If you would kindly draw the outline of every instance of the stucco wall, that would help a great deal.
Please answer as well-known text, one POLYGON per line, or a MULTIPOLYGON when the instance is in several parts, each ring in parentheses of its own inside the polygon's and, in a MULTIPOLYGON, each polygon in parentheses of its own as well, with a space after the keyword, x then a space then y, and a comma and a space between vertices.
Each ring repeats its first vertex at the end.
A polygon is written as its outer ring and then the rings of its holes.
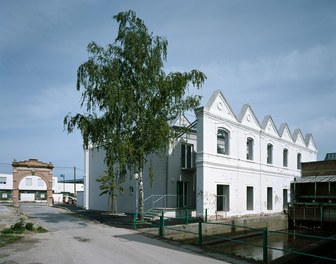
POLYGON ((288 202, 290 195, 290 182, 295 177, 300 177, 301 171, 297 167, 297 155, 301 153, 301 161, 315 161, 317 152, 311 137, 309 141, 305 142, 301 133, 296 133, 296 140, 285 123, 281 125, 281 129, 277 128, 270 116, 266 117, 261 125, 253 113, 252 109, 248 106, 244 106, 239 118, 234 114, 222 94, 218 92, 205 107, 199 108, 197 112, 197 142, 198 146, 197 165, 197 216, 204 216, 206 208, 210 217, 222 216, 227 217, 248 214, 277 213, 283 211, 283 190, 286 189, 288 202), (217 211, 217 185, 227 185, 229 189, 229 210, 217 211), (229 132, 229 150, 228 154, 217 153, 217 132, 221 127, 229 132), (253 138, 253 160, 247 160, 246 153, 246 146, 247 138, 253 138), (253 187, 253 210, 247 210, 247 186, 253 187), (271 164, 267 163, 267 144, 273 144, 273 155, 271 164), (272 188, 272 209, 267 209, 267 187, 272 188), (288 149, 288 166, 283 165, 283 149, 288 149))

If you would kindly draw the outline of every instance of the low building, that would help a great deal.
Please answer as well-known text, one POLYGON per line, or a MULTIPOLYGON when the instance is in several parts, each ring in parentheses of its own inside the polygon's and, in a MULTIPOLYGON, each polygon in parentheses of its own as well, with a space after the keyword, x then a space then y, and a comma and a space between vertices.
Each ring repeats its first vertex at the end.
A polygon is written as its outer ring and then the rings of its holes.
MULTIPOLYGON (((206 105, 196 110, 196 118, 195 122, 189 122, 185 117, 177 118, 171 126, 177 127, 186 126, 191 127, 191 133, 181 133, 160 157, 152 157, 155 175, 152 182, 149 177, 149 163, 144 170, 145 211, 149 211, 159 208, 189 209, 195 212, 195 216, 202 217, 207 214, 209 218, 223 218, 235 216, 269 214, 282 212, 287 205, 290 195, 290 182, 301 175, 301 162, 316 161, 317 151, 312 135, 308 134, 304 137, 300 129, 291 131, 286 123, 281 124, 278 129, 271 116, 266 116, 260 124, 250 105, 244 105, 239 115, 234 113, 220 90, 214 92, 206 105)), ((108 210, 109 206, 109 199, 107 195, 100 195, 98 177, 105 174, 104 151, 95 148, 91 148, 85 151, 85 187, 83 199, 83 207, 87 209, 108 210)), ((130 174, 120 188, 118 196, 118 211, 131 213, 137 211, 137 178, 130 174)))
MULTIPOLYGON (((31 175, 22 179, 19 184, 19 202, 47 202, 47 188, 46 184, 43 179, 37 176, 31 175)), ((63 196, 67 197, 66 200, 67 201, 69 196, 72 197, 74 196, 74 180, 59 181, 57 177, 53 176, 52 179, 52 189, 53 199, 55 203, 63 203, 63 196)), ((12 202, 13 194, 13 174, 0 174, 0 202, 12 202)), ((84 187, 83 180, 77 180, 76 187, 76 191, 83 191, 84 187)))
POLYGON ((321 227, 333 225, 336 221, 336 153, 328 153, 323 161, 310 162, 302 163, 302 177, 294 179, 291 183, 291 191, 292 195, 289 210, 289 218, 290 224, 294 226, 321 227))

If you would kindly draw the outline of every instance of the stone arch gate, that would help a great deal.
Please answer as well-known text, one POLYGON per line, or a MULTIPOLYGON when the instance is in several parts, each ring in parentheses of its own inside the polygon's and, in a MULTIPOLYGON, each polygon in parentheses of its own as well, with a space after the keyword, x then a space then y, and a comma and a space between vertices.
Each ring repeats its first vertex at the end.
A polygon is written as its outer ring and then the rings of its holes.
POLYGON ((35 159, 31 159, 23 161, 12 161, 13 173, 13 205, 18 207, 19 201, 19 184, 24 177, 29 176, 37 176, 43 179, 47 186, 47 203, 49 206, 52 205, 52 176, 53 178, 52 172, 53 166, 51 162, 48 163, 44 163, 35 159))

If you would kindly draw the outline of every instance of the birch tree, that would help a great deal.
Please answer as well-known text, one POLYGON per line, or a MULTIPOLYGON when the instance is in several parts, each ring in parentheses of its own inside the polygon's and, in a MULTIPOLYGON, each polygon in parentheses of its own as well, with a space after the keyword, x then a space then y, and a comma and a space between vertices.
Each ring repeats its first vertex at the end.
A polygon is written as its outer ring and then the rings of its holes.
POLYGON ((112 196, 112 212, 116 207, 116 198, 118 186, 122 183, 128 173, 139 172, 139 211, 142 218, 144 210, 143 169, 150 155, 159 153, 165 149, 174 137, 174 131, 169 125, 169 121, 184 113, 199 106, 201 97, 189 90, 196 90, 201 88, 207 77, 201 72, 195 69, 188 72, 164 72, 164 63, 167 59, 167 49, 168 43, 166 39, 149 32, 143 21, 137 17, 135 12, 131 10, 119 13, 113 17, 119 25, 118 32, 114 42, 104 48, 93 42, 89 43, 87 49, 89 55, 87 61, 78 66, 77 75, 77 90, 82 92, 81 105, 83 112, 73 115, 69 113, 64 119, 65 128, 69 134, 78 128, 81 132, 85 149, 91 145, 105 149, 106 174, 100 179, 102 192, 112 196))

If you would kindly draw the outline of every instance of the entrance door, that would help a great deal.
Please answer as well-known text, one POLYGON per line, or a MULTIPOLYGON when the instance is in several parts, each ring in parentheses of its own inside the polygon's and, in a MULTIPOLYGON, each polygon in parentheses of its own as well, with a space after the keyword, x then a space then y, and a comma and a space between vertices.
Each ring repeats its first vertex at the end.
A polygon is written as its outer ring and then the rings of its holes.
POLYGON ((185 182, 178 181, 177 184, 177 207, 180 208, 187 207, 188 203, 188 184, 189 183, 185 182))

